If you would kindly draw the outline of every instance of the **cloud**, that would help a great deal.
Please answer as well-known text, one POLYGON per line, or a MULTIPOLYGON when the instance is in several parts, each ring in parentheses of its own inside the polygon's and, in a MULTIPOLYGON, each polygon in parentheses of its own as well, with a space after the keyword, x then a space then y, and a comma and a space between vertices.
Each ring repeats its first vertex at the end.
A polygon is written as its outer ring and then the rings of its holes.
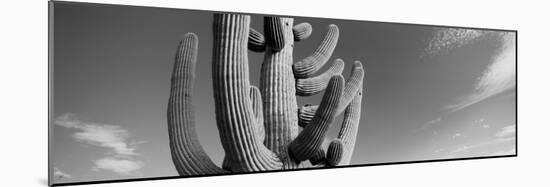
POLYGON ((431 127, 440 122, 441 122, 442 118, 440 117, 437 118, 432 120, 431 120, 427 122, 421 126, 420 130, 425 129, 431 127))
POLYGON ((459 48, 472 42, 486 35, 490 31, 467 29, 450 28, 446 29, 437 29, 434 34, 434 37, 429 41, 428 45, 424 50, 423 56, 433 56, 439 54, 443 54, 447 53, 453 49, 459 48))
POLYGON ((138 171, 143 167, 143 163, 142 162, 129 159, 125 159, 112 157, 106 157, 98 160, 94 161, 95 165, 94 170, 106 170, 111 171, 117 173, 121 175, 135 175, 137 171, 138 171))
POLYGON ((105 125, 95 126, 97 125, 87 125, 80 129, 84 131, 74 133, 73 137, 79 141, 81 141, 93 145, 112 149, 116 154, 127 155, 135 155, 135 147, 130 147, 126 140, 129 134, 126 130, 120 128, 119 126, 105 125))
POLYGON ((496 151, 492 153, 489 154, 492 156, 497 156, 508 155, 512 155, 516 154, 516 149, 514 148, 516 147, 505 150, 496 151))
POLYGON ((516 131, 516 126, 514 125, 509 125, 504 127, 499 131, 495 134, 496 137, 501 138, 515 137, 516 131))
POLYGON ((56 125, 68 128, 71 128, 79 130, 79 132, 74 133, 73 136, 77 141, 86 143, 92 145, 107 148, 112 150, 115 154, 124 155, 136 155, 135 150, 135 145, 128 143, 127 140, 130 135, 127 130, 123 129, 119 126, 114 125, 110 125, 91 123, 86 123, 79 120, 72 114, 67 113, 56 118, 54 122, 56 125))
POLYGON ((458 101, 445 107, 447 109, 453 112, 460 110, 480 102, 491 97, 509 90, 511 90, 516 87, 516 70, 515 61, 516 57, 515 50, 515 35, 511 33, 498 35, 502 45, 501 49, 492 58, 492 62, 478 79, 474 89, 471 93, 458 99, 458 101))
MULTIPOLYGON (((515 136, 516 132, 515 129, 515 125, 510 125, 502 128, 495 132, 493 136, 488 139, 484 140, 480 142, 468 145, 460 145, 445 154, 445 157, 456 158, 456 157, 473 156, 485 156, 504 155, 508 155, 515 154, 516 149, 513 140, 515 140, 515 136), (498 147, 500 146, 504 146, 513 147, 503 151, 488 152, 485 150, 498 147)), ((453 135, 453 138, 457 137, 457 134, 460 136, 462 135, 458 133, 453 135)))
MULTIPOLYGON (((508 145, 509 146, 513 145, 511 141, 512 139, 507 140, 509 141, 502 141, 498 139, 489 139, 491 140, 484 141, 482 142, 469 145, 462 145, 458 146, 444 155, 445 158, 472 157, 470 156, 492 156, 499 152, 489 152, 485 151, 489 149, 494 149, 495 147, 508 145)), ((513 149, 514 153, 515 151, 515 146, 513 149)), ((502 155, 506 155, 504 154, 499 154, 502 155)))
POLYGON ((474 125, 479 125, 483 128, 485 129, 490 128, 490 125, 485 123, 485 119, 483 118, 481 118, 477 120, 474 120, 474 125))
POLYGON ((57 117, 54 121, 54 124, 58 126, 76 130, 77 131, 71 135, 76 141, 95 146, 109 150, 105 153, 106 157, 94 161, 95 165, 93 169, 98 170, 102 169, 114 172, 123 175, 128 175, 133 174, 143 166, 143 163, 134 158, 138 155, 136 151, 138 143, 129 141, 131 134, 125 129, 117 125, 101 124, 88 122, 84 122, 78 119, 73 114, 67 113, 57 117))
POLYGON ((451 137, 454 139, 461 137, 463 135, 460 133, 456 133, 451 137))
POLYGON ((515 88, 516 84, 515 48, 515 34, 492 31, 471 29, 451 28, 445 28, 443 29, 436 29, 432 37, 429 41, 421 56, 433 56, 441 54, 445 54, 453 50, 489 37, 497 39, 500 45, 500 49, 492 56, 492 62, 480 76, 471 93, 460 98, 455 102, 444 107, 452 112, 460 110, 503 92, 515 88))
POLYGON ((452 150, 447 154, 449 155, 453 155, 463 152, 465 152, 475 147, 474 145, 474 147, 465 145, 461 145, 463 146, 459 146, 458 148, 452 150))
POLYGON ((60 170, 59 168, 55 167, 54 168, 53 176, 55 180, 65 179, 68 178, 72 178, 72 176, 60 170))

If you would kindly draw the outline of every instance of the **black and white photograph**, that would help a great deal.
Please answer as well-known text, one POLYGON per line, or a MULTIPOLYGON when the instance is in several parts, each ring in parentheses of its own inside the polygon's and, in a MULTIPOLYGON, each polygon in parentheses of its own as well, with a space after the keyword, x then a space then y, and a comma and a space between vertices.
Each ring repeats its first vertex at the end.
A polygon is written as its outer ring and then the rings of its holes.
POLYGON ((49 175, 50 184, 61 184, 169 177, 189 177, 361 166, 414 162, 516 156, 517 103, 516 78, 516 31, 510 30, 423 25, 276 15, 63 2, 50 2, 50 100, 49 129, 50 158, 49 175))

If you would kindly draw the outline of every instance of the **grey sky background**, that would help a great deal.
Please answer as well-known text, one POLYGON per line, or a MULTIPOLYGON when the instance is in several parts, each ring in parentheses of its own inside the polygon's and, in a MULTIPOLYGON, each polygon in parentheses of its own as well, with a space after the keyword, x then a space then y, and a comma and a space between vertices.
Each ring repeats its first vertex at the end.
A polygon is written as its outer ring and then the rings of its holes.
MULTIPOLYGON (((194 100, 196 111, 197 129, 201 143, 214 162, 220 164, 224 155, 215 124, 211 76, 212 12, 169 9, 57 3, 54 12, 54 91, 52 170, 55 182, 66 182, 168 176, 177 175, 170 156, 166 118, 170 79, 176 47, 180 38, 187 32, 195 32, 199 37, 199 52, 194 100)), ((295 24, 308 21, 313 27, 313 34, 307 40, 294 44, 294 60, 300 60, 313 52, 329 24, 337 24, 340 30, 340 38, 331 59, 340 58, 346 62, 344 77, 347 77, 354 59, 362 61, 366 71, 361 121, 352 164, 361 164, 515 154, 516 106, 515 33, 408 25, 295 17, 295 24)), ((262 54, 249 52, 250 82, 258 86, 262 54)), ((312 97, 298 98, 300 104, 320 102, 322 94, 312 97)), ((252 27, 262 31, 262 16, 252 15, 252 27)), ((335 137, 340 123, 340 117, 331 130, 329 137, 335 137)))

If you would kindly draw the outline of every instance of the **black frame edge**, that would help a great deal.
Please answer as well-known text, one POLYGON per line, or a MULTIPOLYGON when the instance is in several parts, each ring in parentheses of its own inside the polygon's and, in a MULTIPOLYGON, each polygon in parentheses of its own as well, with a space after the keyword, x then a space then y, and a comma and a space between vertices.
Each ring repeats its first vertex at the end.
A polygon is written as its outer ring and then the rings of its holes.
POLYGON ((176 8, 145 6, 114 4, 79 2, 49 0, 48 3, 48 90, 48 166, 48 186, 60 186, 83 185, 113 183, 130 182, 175 179, 194 178, 220 176, 231 176, 247 174, 280 173, 278 172, 292 172, 314 170, 324 170, 373 166, 380 166, 406 164, 442 162, 455 161, 476 160, 498 158, 505 158, 518 157, 518 83, 518 30, 510 29, 503 29, 457 26, 423 24, 363 20, 347 19, 341 19, 322 17, 296 16, 289 15, 267 14, 243 12, 217 11, 211 10, 176 8), (80 182, 54 183, 51 171, 52 164, 51 159, 52 150, 51 149, 52 142, 50 141, 53 136, 53 131, 51 122, 53 118, 53 83, 54 40, 54 4, 72 4, 94 6, 127 7, 142 8, 151 8, 173 10, 200 11, 215 13, 226 13, 256 15, 270 15, 291 17, 300 18, 326 19, 333 20, 365 22, 402 25, 447 28, 470 29, 506 32, 511 32, 515 33, 515 49, 516 83, 515 92, 516 114, 515 154, 509 155, 487 156, 459 158, 406 161, 391 162, 364 164, 341 166, 330 168, 304 168, 288 170, 276 170, 252 172, 243 172, 223 174, 215 174, 191 176, 177 176, 153 177, 126 179, 106 180, 80 182))

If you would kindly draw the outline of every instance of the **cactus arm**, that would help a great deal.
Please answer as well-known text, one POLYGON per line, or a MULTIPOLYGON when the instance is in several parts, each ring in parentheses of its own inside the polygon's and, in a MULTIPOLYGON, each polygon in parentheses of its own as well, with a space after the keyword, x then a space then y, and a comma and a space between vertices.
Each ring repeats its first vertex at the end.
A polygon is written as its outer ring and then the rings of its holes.
MULTIPOLYGON (((332 156, 333 164, 330 165, 348 165, 351 159, 355 144, 361 113, 361 108, 362 92, 358 91, 349 106, 346 108, 341 128, 338 135, 337 139, 332 141, 331 145, 335 142, 340 142, 342 145, 342 152, 339 159, 335 153, 333 157, 332 156), (339 162, 335 161, 339 160, 339 162)), ((329 147, 328 152, 337 152, 337 150, 331 150, 330 145, 329 147)), ((333 147, 332 149, 338 149, 338 147, 333 147)))
POLYGON ((314 95, 323 91, 326 87, 330 78, 334 75, 336 75, 341 74, 344 68, 344 62, 340 59, 336 59, 329 69, 320 75, 314 77, 299 79, 297 79, 296 84, 296 94, 300 96, 309 96, 314 95))
POLYGON ((277 52, 283 49, 285 45, 285 41, 281 19, 280 17, 275 17, 267 16, 265 17, 264 18, 264 32, 266 36, 267 44, 267 45, 271 47, 273 51, 277 52))
POLYGON ((192 102, 192 93, 194 85, 196 58, 197 60, 198 38, 194 33, 186 33, 179 44, 175 60, 171 81, 171 88, 168 105, 167 117, 169 133, 169 140, 172 159, 179 174, 184 176, 220 173, 226 172, 215 165, 205 152, 199 143, 195 128, 194 109, 192 102))
MULTIPOLYGON (((357 92, 361 90, 363 82, 364 72, 361 62, 355 61, 353 66, 352 71, 346 82, 346 84, 343 95, 336 113, 337 116, 341 114, 351 102, 357 92)), ((313 115, 319 106, 313 105, 305 105, 300 108, 299 113, 299 126, 303 127, 308 124, 309 124, 312 119, 312 113, 313 115)))
POLYGON ((301 41, 306 39, 310 36, 312 32, 312 27, 310 23, 305 22, 296 25, 293 27, 294 41, 301 41))
POLYGON ((307 104, 303 106, 298 110, 299 126, 301 127, 305 127, 313 118, 317 109, 318 109, 318 105, 315 105, 307 104))
POLYGON ((343 92, 344 86, 344 78, 340 75, 335 75, 330 79, 329 84, 321 102, 320 106, 315 115, 312 122, 307 126, 289 146, 289 153, 296 161, 303 161, 312 157, 321 146, 322 143, 331 123, 333 122, 338 104, 343 92))
POLYGON ((232 165, 231 165, 233 162, 230 156, 231 155, 226 154, 223 161, 222 162, 222 167, 224 170, 231 171, 232 165))
POLYGON ((337 166, 340 162, 342 158, 344 150, 342 141, 339 139, 335 139, 337 140, 333 140, 330 144, 327 153, 326 158, 329 166, 337 166))
POLYGON ((256 133, 259 137, 259 141, 264 142, 265 136, 265 132, 263 118, 263 111, 262 100, 260 92, 258 88, 254 86, 250 86, 250 96, 252 103, 252 107, 256 121, 256 126, 255 124, 256 131, 256 133))
POLYGON ((355 61, 352 68, 351 73, 346 82, 346 84, 342 98, 340 101, 339 107, 337 111, 337 115, 341 114, 352 101, 355 97, 358 91, 359 93, 360 91, 363 83, 364 71, 363 67, 360 61, 355 61))
POLYGON ((250 28, 249 36, 248 41, 248 49, 249 49, 255 52, 264 52, 266 48, 266 42, 264 36, 260 33, 252 28, 250 28))
POLYGON ((312 75, 322 67, 328 60, 331 56, 336 46, 339 34, 339 30, 337 26, 333 24, 328 26, 328 30, 323 39, 311 56, 307 57, 302 60, 297 62, 293 65, 295 77, 300 78, 306 78, 312 75))
POLYGON ((248 67, 248 55, 247 46, 250 22, 250 16, 235 14, 215 14, 213 27, 214 39, 212 63, 212 75, 217 126, 219 132, 223 147, 226 153, 231 155, 231 170, 238 172, 270 170, 280 169, 282 164, 276 155, 264 146, 258 135, 255 126, 256 120, 249 95, 250 89, 248 67))
POLYGON ((324 165, 326 164, 326 160, 325 151, 322 149, 318 149, 316 152, 309 160, 312 165, 324 165))
MULTIPOLYGON (((340 115, 340 108, 344 106, 345 110, 343 122, 337 138, 331 142, 327 150, 325 162, 319 161, 317 157, 321 157, 318 155, 313 156, 315 157, 310 158, 310 162, 314 165, 338 166, 339 165, 348 165, 351 159, 356 139, 360 118, 362 91, 362 87, 364 72, 360 62, 356 61, 352 70, 352 72, 346 84, 336 115, 340 115), (352 100, 346 101, 347 97, 353 98, 352 100), (349 102, 349 105, 344 103, 349 102)), ((312 114, 316 112, 319 106, 311 105, 305 105, 299 109, 299 125, 303 127, 307 127, 308 123, 313 119, 312 114)))

